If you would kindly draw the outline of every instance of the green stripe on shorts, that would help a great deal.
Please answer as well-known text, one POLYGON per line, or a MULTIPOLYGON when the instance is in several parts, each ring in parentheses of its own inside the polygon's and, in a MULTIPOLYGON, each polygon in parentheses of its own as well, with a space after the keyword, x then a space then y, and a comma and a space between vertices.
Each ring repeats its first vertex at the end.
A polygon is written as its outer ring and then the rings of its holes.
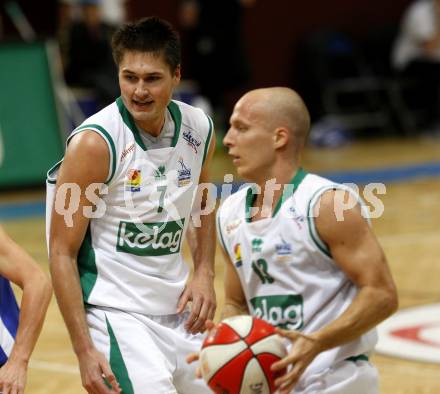
POLYGON ((110 365, 113 372, 114 373, 122 391, 122 394, 134 394, 133 386, 128 375, 128 372, 121 353, 118 343, 111 326, 106 316, 107 329, 109 334, 110 340, 110 365))

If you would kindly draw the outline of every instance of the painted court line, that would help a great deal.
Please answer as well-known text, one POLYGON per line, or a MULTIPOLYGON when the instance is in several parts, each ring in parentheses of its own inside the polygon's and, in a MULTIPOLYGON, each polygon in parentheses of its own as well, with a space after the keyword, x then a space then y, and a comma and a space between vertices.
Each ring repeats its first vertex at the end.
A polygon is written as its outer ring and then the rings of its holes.
POLYGON ((79 375, 79 370, 78 366, 70 364, 63 363, 51 362, 39 360, 30 360, 30 368, 35 369, 47 371, 77 375, 79 375))

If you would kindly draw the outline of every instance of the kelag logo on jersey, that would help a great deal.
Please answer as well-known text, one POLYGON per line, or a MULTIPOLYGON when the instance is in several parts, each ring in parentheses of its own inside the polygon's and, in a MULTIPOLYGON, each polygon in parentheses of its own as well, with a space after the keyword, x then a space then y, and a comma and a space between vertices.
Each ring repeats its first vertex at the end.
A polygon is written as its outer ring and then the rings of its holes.
POLYGON ((303 299, 301 295, 270 295, 266 296, 255 297, 250 300, 250 302, 253 308, 253 315, 259 318, 261 318, 267 321, 273 325, 285 329, 301 329, 303 326, 303 299))
POLYGON ((184 219, 178 221, 174 221, 162 223, 149 223, 137 224, 129 222, 120 221, 116 249, 120 252, 128 253, 140 256, 154 256, 174 254, 179 252, 181 243, 184 219))

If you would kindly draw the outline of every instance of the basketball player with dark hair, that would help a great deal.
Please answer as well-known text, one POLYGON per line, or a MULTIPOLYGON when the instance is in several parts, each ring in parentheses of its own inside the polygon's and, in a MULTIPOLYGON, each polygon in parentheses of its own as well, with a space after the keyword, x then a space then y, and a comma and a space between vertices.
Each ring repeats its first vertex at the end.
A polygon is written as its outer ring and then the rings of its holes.
POLYGON ((57 200, 53 208, 50 232, 50 260, 55 293, 79 361, 83 385, 89 393, 98 394, 121 392, 125 394, 178 393, 196 394, 208 391, 202 383, 196 380, 192 368, 185 363, 185 354, 200 348, 201 331, 207 318, 212 319, 216 305, 213 283, 214 272, 215 230, 213 214, 201 217, 201 227, 194 227, 190 219, 195 193, 199 182, 208 182, 208 165, 214 150, 213 122, 202 110, 171 99, 173 90, 180 81, 180 44, 178 35, 169 23, 158 18, 152 17, 122 26, 114 35, 112 41, 113 55, 117 65, 121 95, 115 102, 89 118, 70 135, 63 164, 50 170, 48 180, 51 194, 73 184, 80 186, 79 208, 72 218, 71 226, 57 210, 57 200), (91 204, 86 195, 89 187, 100 184, 100 197, 105 209, 101 215, 85 213, 91 204), (181 247, 186 234, 194 262, 194 271, 189 281, 187 267, 181 255, 181 247))

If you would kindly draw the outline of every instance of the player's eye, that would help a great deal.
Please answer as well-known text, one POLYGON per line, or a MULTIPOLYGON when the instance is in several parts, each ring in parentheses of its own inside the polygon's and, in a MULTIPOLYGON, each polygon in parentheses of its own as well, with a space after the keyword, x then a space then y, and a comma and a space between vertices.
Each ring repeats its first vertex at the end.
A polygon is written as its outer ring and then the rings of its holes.
POLYGON ((137 78, 135 76, 131 75, 125 75, 124 77, 127 81, 132 82, 137 80, 137 78))
POLYGON ((150 75, 145 78, 145 81, 150 83, 155 82, 161 79, 161 76, 159 75, 150 75))

